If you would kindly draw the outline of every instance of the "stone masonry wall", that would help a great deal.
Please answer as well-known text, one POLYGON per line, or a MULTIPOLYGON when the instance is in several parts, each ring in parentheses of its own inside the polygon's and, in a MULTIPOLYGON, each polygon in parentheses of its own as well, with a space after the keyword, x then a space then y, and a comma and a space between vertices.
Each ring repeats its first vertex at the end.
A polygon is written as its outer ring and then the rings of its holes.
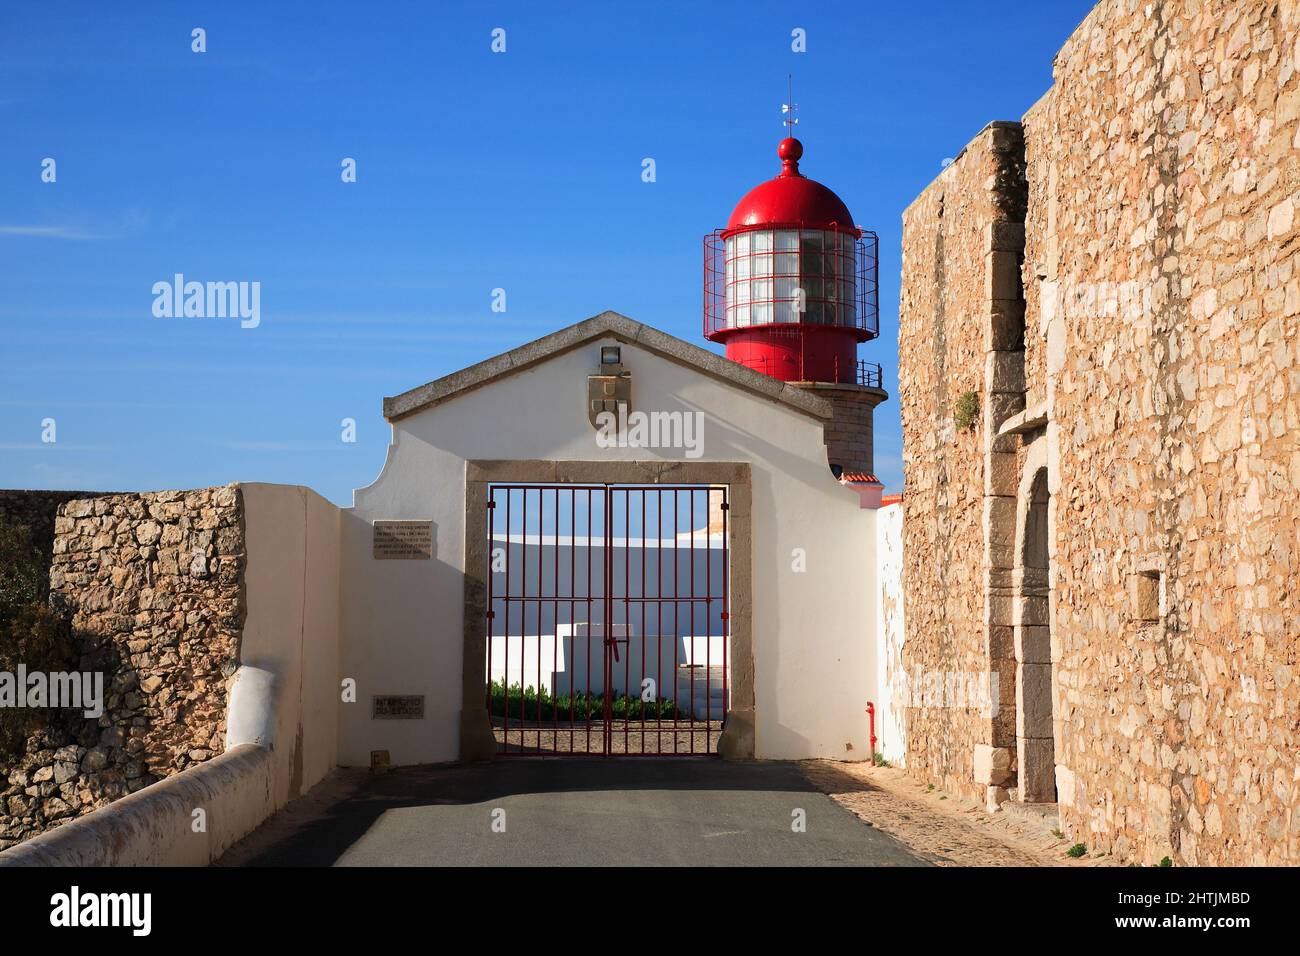
MULTIPOLYGON (((1103 0, 1068 40, 1054 62, 1054 86, 1024 117, 1025 209, 1020 418, 995 424, 1015 406, 987 410, 971 436, 953 435, 949 409, 956 392, 981 389, 978 331, 966 321, 991 270, 981 268, 980 227, 997 219, 991 162, 978 138, 905 213, 899 369, 907 476, 905 542, 906 660, 948 672, 980 665, 979 627, 988 627, 988 664, 998 668, 998 621, 1010 601, 1017 647, 1042 630, 1041 597, 1028 598, 1029 571, 1015 570, 1004 593, 997 555, 1024 545, 1007 537, 1006 502, 1016 528, 1024 527, 1025 487, 1008 492, 1007 480, 1047 467, 1048 587, 1050 630, 1055 781, 1063 828, 1072 840, 1132 862, 1216 865, 1300 863, 1300 616, 1296 608, 1300 541, 1300 240, 1300 4, 1295 0, 1103 0), (981 528, 975 490, 981 481, 988 492, 981 528), (981 538, 990 576, 977 577, 981 538)), ((976 797, 988 775, 971 745, 1005 743, 1007 728, 962 714, 915 707, 908 712, 908 769, 976 797)), ((1014 368, 991 353, 982 384, 996 396, 994 368, 1014 368)))
POLYGON ((47 555, 52 554, 55 522, 60 506, 73 499, 101 497, 100 493, 74 491, 16 490, 0 489, 0 524, 25 527, 29 530, 33 543, 47 555))
POLYGON ((1026 333, 1024 339, 1025 402, 1029 409, 1045 407, 1047 400, 1047 319, 1049 311, 1042 308, 1042 296, 1045 290, 1050 296, 1056 291, 1056 286, 1043 287, 1042 282, 1046 278, 1047 237, 1055 224, 1047 219, 1055 210, 1049 199, 1054 183, 1045 151, 1038 146, 1047 136, 1052 98, 1050 90, 1023 116, 1022 125, 1026 146, 1025 153, 1027 188, 1027 200, 1022 289, 1025 302, 1026 333))
POLYGON ((1028 324, 1043 335, 1058 474, 1054 611, 1060 716, 1067 727, 1057 756, 1063 822, 1075 840, 1148 864, 1166 856, 1185 864, 1300 864, 1300 714, 1298 576, 1300 554, 1300 277, 1296 270, 1300 176, 1300 13, 1294 0, 1108 0, 1096 7, 1058 54, 1050 100, 1027 121, 1030 177, 1037 206, 1031 215, 1026 272, 1041 261, 1044 282, 1066 291, 1059 321, 1038 305, 1028 324))
MULTIPOLYGON (((227 685, 236 668, 245 611, 244 582, 245 556, 242 499, 237 485, 210 489, 72 498, 59 504, 53 527, 53 561, 50 573, 51 600, 69 613, 81 656, 80 670, 104 672, 105 713, 97 720, 76 718, 29 739, 27 754, 0 779, 0 849, 84 813, 223 751, 227 685)), ((10 520, 23 509, 13 501, 23 493, 0 494, 10 520)), ((27 510, 40 515, 44 506, 34 499, 27 510)))
POLYGON ((965 675, 987 675, 991 669, 987 591, 991 569, 984 530, 989 520, 986 492, 1007 468, 989 453, 1000 422, 1023 408, 1022 376, 1016 373, 1024 333, 1017 278, 1024 189, 1019 125, 996 123, 983 130, 905 212, 900 319, 900 389, 905 461, 903 588, 907 634, 903 658, 912 697, 906 711, 908 768, 952 790, 983 798, 983 788, 975 785, 972 760, 976 745, 989 743, 997 725, 1014 720, 1011 673, 999 674, 999 714, 942 689, 965 675), (978 402, 978 413, 969 427, 957 430, 954 419, 957 402, 967 392, 978 402), (1011 365, 995 361, 998 355, 1015 353, 1011 365))

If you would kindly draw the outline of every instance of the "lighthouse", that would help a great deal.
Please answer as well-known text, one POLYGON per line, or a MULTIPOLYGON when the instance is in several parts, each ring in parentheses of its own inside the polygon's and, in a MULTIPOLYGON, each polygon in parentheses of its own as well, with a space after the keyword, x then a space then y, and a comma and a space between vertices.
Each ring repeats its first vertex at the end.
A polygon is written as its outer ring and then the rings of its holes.
MULTIPOLYGON (((805 176, 799 168, 805 148, 790 134, 777 145, 780 174, 750 190, 735 207, 725 228, 715 230, 704 238, 704 337, 725 346, 726 357, 754 370, 815 393, 832 403, 833 419, 826 429, 827 457, 833 474, 849 483, 879 485, 873 475, 872 423, 874 407, 888 397, 882 388, 880 365, 858 359, 857 346, 878 336, 878 245, 876 233, 857 227, 845 203, 830 188, 805 176)), ((792 134, 796 119, 786 120, 792 134)))

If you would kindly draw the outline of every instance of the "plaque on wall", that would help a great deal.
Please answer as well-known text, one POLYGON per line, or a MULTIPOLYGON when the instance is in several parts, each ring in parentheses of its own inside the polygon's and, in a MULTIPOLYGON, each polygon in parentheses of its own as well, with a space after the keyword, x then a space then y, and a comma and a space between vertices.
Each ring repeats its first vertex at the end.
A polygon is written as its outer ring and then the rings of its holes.
POLYGON ((372 698, 372 719, 424 719, 424 695, 377 695, 372 698))
POLYGON ((430 559, 432 555, 432 520, 375 520, 373 524, 373 558, 384 560, 409 560, 430 559))

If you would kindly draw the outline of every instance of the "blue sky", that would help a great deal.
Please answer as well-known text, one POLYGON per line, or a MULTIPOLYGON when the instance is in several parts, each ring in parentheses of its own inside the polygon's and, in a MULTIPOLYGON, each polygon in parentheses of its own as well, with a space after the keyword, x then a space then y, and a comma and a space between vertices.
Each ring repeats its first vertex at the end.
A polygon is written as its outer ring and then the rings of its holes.
POLYGON ((876 410, 876 469, 891 490, 902 484, 896 366, 901 211, 988 120, 1017 118, 1049 87, 1051 57, 1092 5, 1084 0, 862 4, 279 3, 6 4, 0 26, 0 487, 126 490, 205 486, 239 480, 307 484, 342 505, 380 471, 389 434, 380 400, 609 308, 701 344, 701 236, 722 224, 743 192, 774 173, 787 74, 793 72, 806 174, 831 186, 881 242, 881 337, 859 353, 882 364, 891 400, 876 410), (191 279, 260 281, 262 324, 154 317, 152 285, 180 273, 191 279), (356 158, 357 183, 340 182, 342 158, 356 158), (506 29, 507 53, 490 52, 492 28, 506 29), (206 29, 207 53, 191 52, 192 28, 206 29), (807 53, 790 51, 793 28, 807 30, 807 53), (506 289, 508 312, 491 311, 491 289, 506 289), (356 443, 340 441, 342 418, 356 419, 356 443), (642 158, 655 158, 657 182, 641 182, 642 158), (41 182, 44 158, 56 159, 57 182, 41 182), (43 420, 54 419, 57 442, 42 442, 43 420))

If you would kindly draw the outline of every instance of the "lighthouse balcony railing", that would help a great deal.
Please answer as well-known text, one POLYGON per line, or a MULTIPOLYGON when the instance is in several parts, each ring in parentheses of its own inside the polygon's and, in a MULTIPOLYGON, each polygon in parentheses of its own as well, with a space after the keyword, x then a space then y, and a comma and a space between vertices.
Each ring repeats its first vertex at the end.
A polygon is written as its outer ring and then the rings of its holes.
POLYGON ((878 389, 883 387, 883 372, 881 364, 858 360, 857 367, 856 384, 878 389))
MULTIPOLYGON (((786 381, 818 381, 816 375, 805 370, 796 358, 771 359, 765 356, 739 360, 741 364, 755 371, 786 381)), ((883 387, 883 370, 879 363, 857 360, 847 371, 848 375, 841 377, 838 362, 832 364, 829 381, 841 384, 849 384, 878 389, 883 387)))

